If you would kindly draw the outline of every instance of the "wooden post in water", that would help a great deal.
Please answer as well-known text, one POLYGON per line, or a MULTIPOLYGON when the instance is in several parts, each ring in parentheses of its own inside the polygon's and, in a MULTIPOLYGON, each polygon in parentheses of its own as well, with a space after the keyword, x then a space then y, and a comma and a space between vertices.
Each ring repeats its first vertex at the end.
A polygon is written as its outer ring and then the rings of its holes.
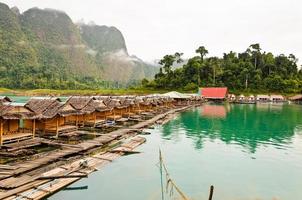
POLYGON ((214 186, 212 184, 210 188, 209 200, 212 200, 214 190, 214 186))

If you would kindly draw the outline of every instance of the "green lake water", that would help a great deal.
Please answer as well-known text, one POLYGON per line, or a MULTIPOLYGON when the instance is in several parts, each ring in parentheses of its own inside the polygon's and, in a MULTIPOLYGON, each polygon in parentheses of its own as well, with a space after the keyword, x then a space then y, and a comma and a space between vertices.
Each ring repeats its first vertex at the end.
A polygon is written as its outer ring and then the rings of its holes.
MULTIPOLYGON (((13 102, 20 103, 25 103, 32 97, 30 96, 21 96, 9 95, 10 94, 6 95, 7 96, 13 100, 13 102)), ((62 97, 58 97, 63 101, 66 101, 68 97, 64 96, 60 96, 62 97)), ((5 95, 2 94, 2 96, 5 96, 5 95)))
MULTIPOLYGON (((117 160, 98 171, 71 185, 67 188, 89 186, 85 190, 63 190, 50 197, 51 200, 71 199, 76 200, 92 200, 96 199, 117 200, 125 199, 134 200, 161 200, 160 177, 158 165, 158 152, 160 147, 171 176, 184 193, 192 199, 197 200, 207 200, 210 185, 214 185, 214 200, 302 200, 302 106, 293 105, 258 104, 256 105, 205 105, 180 114, 166 125, 147 130, 153 134, 146 136, 148 142, 137 149, 141 154, 125 156, 117 160)), ((165 199, 181 199, 176 198, 165 195, 165 199)))

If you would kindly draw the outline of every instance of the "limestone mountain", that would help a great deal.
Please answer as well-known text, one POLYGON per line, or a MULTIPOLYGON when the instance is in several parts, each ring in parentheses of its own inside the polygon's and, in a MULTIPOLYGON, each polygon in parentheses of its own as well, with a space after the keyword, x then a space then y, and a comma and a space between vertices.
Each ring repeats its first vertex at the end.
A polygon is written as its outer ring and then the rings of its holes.
POLYGON ((117 28, 105 26, 79 24, 74 24, 71 19, 65 12, 51 9, 45 9, 33 8, 28 10, 21 14, 17 7, 10 8, 6 5, 0 2, 0 87, 19 88, 83 88, 100 87, 104 81, 118 81, 126 83, 132 80, 138 80, 147 77, 153 77, 158 68, 149 65, 134 56, 129 56, 127 50, 125 40, 122 34, 117 28), (14 77, 19 77, 16 81, 14 77))
POLYGON ((154 76, 158 68, 147 64, 135 56, 129 56, 123 35, 117 28, 113 27, 104 26, 100 26, 92 24, 89 25, 85 24, 79 24, 81 35, 91 54, 96 56, 98 64, 104 67, 103 68, 104 79, 112 81, 117 80, 122 82, 126 82, 129 80, 137 80, 145 78, 150 78, 154 76))

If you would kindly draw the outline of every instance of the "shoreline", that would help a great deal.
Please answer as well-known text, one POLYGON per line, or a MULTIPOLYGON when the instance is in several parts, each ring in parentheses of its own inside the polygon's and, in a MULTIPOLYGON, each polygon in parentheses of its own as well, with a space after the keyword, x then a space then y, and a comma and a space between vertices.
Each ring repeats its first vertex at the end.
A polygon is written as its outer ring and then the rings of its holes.
MULTIPOLYGON (((137 123, 127 128, 123 128, 107 133, 103 136, 82 142, 78 144, 82 149, 73 150, 67 147, 64 150, 69 150, 69 153, 77 155, 71 156, 65 161, 58 159, 57 161, 49 160, 49 162, 34 166, 31 168, 20 170, 17 169, 13 175, 0 181, 2 189, 5 184, 2 183, 8 183, 8 188, 14 184, 16 184, 14 188, 0 193, 0 199, 13 199, 18 196, 36 200, 44 198, 53 194, 65 187, 77 181, 95 171, 110 163, 114 160, 128 153, 137 153, 133 150, 142 144, 147 140, 143 137, 138 135, 143 129, 159 122, 163 124, 174 118, 175 114, 200 105, 198 104, 194 104, 188 106, 172 109, 164 113, 159 114, 148 120, 137 123), (104 147, 106 140, 110 142, 113 147, 109 147, 106 151, 101 151, 104 147), (86 163, 84 167, 80 167, 83 163, 86 163), (30 178, 27 176, 31 175, 30 178)), ((33 159, 33 163, 37 163, 37 161, 33 159)), ((63 153, 63 149, 58 152, 63 153)))

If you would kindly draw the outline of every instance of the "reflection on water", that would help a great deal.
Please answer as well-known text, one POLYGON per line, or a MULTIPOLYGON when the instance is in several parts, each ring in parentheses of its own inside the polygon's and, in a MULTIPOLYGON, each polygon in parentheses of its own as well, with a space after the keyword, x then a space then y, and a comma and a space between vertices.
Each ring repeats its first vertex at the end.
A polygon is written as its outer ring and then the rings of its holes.
POLYGON ((259 145, 264 144, 269 144, 278 148, 285 147, 287 143, 292 143, 291 139, 295 132, 300 133, 302 129, 301 107, 293 105, 273 104, 263 104, 251 105, 245 104, 247 105, 205 105, 192 111, 184 113, 177 118, 176 120, 172 121, 164 127, 163 135, 167 140, 177 136, 173 135, 175 129, 184 129, 185 134, 194 140, 196 149, 202 148, 204 139, 219 139, 227 144, 232 143, 238 144, 247 149, 252 153, 254 153, 259 145))
MULTIPOLYGON (((201 200, 208 199, 209 185, 215 185, 214 200, 302 200, 302 115, 302 106, 290 105, 282 105, 258 104, 256 105, 221 105, 214 107, 207 107, 205 112, 203 106, 180 114, 179 116, 163 126, 159 126, 149 130, 153 134, 146 136, 147 142, 136 150, 144 153, 119 158, 99 171, 92 174, 87 178, 73 184, 69 187, 77 189, 62 191, 49 198, 53 200, 70 199, 76 200, 87 199, 85 200, 103 199, 118 200, 122 199, 141 200, 161 200, 160 185, 160 178, 158 166, 158 149, 161 148, 166 163, 171 176, 177 184, 190 199, 201 200), (86 184, 88 189, 77 190, 86 184), (210 110, 215 111, 214 115, 208 112, 210 110)), ((166 195, 165 200, 173 199, 166 195)))
POLYGON ((201 115, 204 117, 223 118, 227 117, 226 116, 226 114, 227 110, 225 105, 211 105, 207 104, 203 106, 202 106, 200 110, 201 110, 201 115))

